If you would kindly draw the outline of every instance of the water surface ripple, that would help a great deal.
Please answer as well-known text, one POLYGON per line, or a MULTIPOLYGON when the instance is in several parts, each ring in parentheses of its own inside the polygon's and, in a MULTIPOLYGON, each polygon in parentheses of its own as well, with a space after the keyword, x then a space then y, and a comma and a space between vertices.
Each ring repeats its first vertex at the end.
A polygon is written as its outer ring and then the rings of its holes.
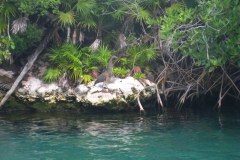
POLYGON ((212 112, 202 113, 192 111, 180 112, 175 111, 168 112, 159 116, 154 113, 141 118, 138 113, 112 114, 105 114, 55 113, 24 113, 13 114, 0 113, 0 160, 60 160, 78 159, 85 160, 145 160, 174 159, 178 160, 185 159, 217 159, 240 159, 240 116, 237 114, 220 114, 212 112))

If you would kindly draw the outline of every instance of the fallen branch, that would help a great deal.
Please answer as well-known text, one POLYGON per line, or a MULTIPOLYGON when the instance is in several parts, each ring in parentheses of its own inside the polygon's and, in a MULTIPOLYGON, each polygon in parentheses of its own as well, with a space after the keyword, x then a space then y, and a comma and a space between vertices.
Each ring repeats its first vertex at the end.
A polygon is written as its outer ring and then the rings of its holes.
POLYGON ((47 33, 44 39, 43 40, 39 45, 34 53, 33 53, 24 67, 22 71, 13 84, 10 90, 9 90, 1 101, 0 106, 0 110, 4 104, 15 90, 25 75, 29 70, 32 66, 33 64, 36 60, 39 55, 45 47, 46 47, 54 32, 55 28, 51 28, 47 33))

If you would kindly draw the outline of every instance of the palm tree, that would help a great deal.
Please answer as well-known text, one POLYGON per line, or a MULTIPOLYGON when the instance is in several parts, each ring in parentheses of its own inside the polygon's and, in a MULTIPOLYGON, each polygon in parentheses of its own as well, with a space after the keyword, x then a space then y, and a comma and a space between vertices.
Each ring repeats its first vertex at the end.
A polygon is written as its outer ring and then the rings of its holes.
MULTIPOLYGON (((7 31, 8 38, 9 40, 8 39, 9 43, 11 41, 10 30, 9 32, 10 24, 10 16, 15 16, 16 12, 16 10, 15 6, 10 3, 6 2, 7 1, 2 1, 2 5, 0 11, 0 33, 6 31, 7 31)), ((5 59, 9 59, 10 60, 10 64, 14 63, 13 62, 12 54, 9 52, 8 47, 8 45, 4 52, 6 52, 7 53, 5 57, 5 59)))
POLYGON ((0 11, 0 23, 1 21, 0 28, 0 33, 7 29, 7 34, 9 38, 10 39, 11 39, 9 31, 10 25, 10 16, 15 16, 16 12, 16 9, 14 5, 10 3, 9 3, 4 0, 1 5, 2 5, 0 11))
MULTIPOLYGON (((72 1, 64 2, 62 5, 61 9, 62 10, 57 13, 57 20, 61 25, 63 27, 67 28, 67 40, 65 41, 70 42, 71 26, 74 26, 73 40, 71 41, 76 41, 77 34, 78 32, 77 28, 79 27, 81 28, 85 28, 89 29, 96 26, 96 25, 93 20, 92 16, 92 12, 96 4, 95 0, 74 0, 72 1)), ((83 35, 82 32, 79 32, 80 37, 81 36, 83 35)))
POLYGON ((71 30, 70 31, 70 26, 75 24, 75 20, 76 21, 74 17, 75 17, 74 12, 71 10, 70 10, 66 12, 60 11, 56 14, 58 15, 57 20, 61 25, 62 26, 67 28, 67 40, 65 41, 69 42, 70 38, 70 34, 71 30))

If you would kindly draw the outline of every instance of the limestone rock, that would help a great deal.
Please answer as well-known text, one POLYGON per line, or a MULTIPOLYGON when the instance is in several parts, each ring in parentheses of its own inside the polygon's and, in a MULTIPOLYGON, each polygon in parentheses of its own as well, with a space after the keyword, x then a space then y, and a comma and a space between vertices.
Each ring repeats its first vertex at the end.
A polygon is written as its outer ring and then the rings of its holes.
POLYGON ((148 80, 140 81, 137 80, 132 77, 128 77, 124 79, 117 78, 111 79, 111 83, 106 84, 106 89, 104 83, 99 83, 93 86, 94 82, 91 82, 86 85, 81 84, 74 88, 70 88, 66 91, 63 91, 61 87, 59 87, 56 83, 46 84, 41 80, 35 77, 31 76, 26 80, 22 82, 22 88, 19 88, 16 94, 19 99, 32 102, 36 101, 41 101, 47 103, 70 102, 78 103, 87 106, 110 106, 117 105, 128 106, 128 104, 133 103, 137 104, 137 94, 141 91, 143 91, 141 95, 141 100, 147 100, 151 98, 155 93, 155 84, 148 80), (144 90, 146 86, 151 89, 144 90))

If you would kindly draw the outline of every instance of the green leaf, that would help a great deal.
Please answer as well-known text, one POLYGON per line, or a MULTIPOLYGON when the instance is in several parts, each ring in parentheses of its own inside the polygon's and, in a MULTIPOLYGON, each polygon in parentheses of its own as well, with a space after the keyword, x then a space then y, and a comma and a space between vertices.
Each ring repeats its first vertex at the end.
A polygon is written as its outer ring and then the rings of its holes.
POLYGON ((60 70, 56 68, 49 68, 46 72, 45 77, 44 75, 43 79, 48 82, 57 81, 60 75, 62 75, 62 74, 61 70, 60 70))
POLYGON ((215 67, 210 67, 208 71, 211 72, 215 70, 215 67))
POLYGON ((57 21, 63 25, 64 26, 69 25, 73 25, 75 23, 75 19, 74 16, 75 18, 74 12, 70 10, 71 11, 65 12, 59 11, 58 14, 57 21))

